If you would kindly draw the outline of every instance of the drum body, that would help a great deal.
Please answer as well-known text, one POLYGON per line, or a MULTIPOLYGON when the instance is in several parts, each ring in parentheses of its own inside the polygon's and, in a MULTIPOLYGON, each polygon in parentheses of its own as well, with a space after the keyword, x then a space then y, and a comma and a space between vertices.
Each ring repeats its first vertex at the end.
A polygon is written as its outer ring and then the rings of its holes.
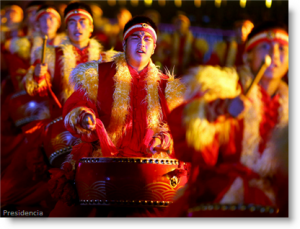
POLYGON ((189 217, 277 217, 279 212, 279 209, 274 207, 269 206, 249 205, 251 204, 246 205, 242 204, 238 205, 228 204, 202 204, 195 207, 189 209, 187 215, 189 217))
POLYGON ((33 121, 38 120, 42 120, 48 118, 49 118, 50 114, 49 107, 49 101, 47 97, 33 96, 28 95, 26 91, 24 90, 14 94, 10 97, 9 106, 9 113, 16 127, 20 127, 33 121))
POLYGON ((68 154, 72 151, 72 147, 77 144, 81 142, 79 138, 74 137, 70 132, 65 129, 64 124, 62 117, 58 117, 60 118, 55 119, 52 121, 46 126, 44 139, 43 140, 43 144, 45 152, 46 155, 49 160, 50 165, 57 168, 60 168, 62 164, 65 160, 68 154))
POLYGON ((176 191, 184 186, 187 181, 187 175, 181 167, 178 160, 170 159, 142 158, 120 158, 107 157, 103 158, 82 158, 77 168, 75 181, 81 205, 121 206, 162 207, 168 206, 173 200, 176 191), (180 175, 176 172, 181 171, 180 175))

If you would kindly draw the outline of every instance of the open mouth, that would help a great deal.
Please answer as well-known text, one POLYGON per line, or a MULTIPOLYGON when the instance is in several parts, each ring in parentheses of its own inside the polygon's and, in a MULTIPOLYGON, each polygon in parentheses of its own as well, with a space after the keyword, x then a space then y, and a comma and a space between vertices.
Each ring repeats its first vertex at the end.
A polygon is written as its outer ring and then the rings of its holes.
POLYGON ((73 35, 77 36, 81 36, 83 34, 78 32, 77 32, 73 35))
POLYGON ((146 52, 142 50, 138 50, 137 53, 141 54, 145 54, 146 52))

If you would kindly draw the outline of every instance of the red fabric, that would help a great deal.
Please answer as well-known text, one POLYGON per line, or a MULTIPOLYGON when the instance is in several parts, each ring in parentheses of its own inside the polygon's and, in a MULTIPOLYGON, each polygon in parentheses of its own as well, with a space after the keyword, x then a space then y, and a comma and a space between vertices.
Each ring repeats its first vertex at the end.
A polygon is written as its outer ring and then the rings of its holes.
MULTIPOLYGON (((200 203, 206 203, 219 202, 230 187, 232 183, 237 177, 241 177, 244 181, 244 203, 248 204, 269 205, 273 205, 271 201, 262 190, 247 185, 249 180, 259 178, 259 175, 240 163, 240 155, 242 150, 243 130, 243 120, 239 120, 237 125, 232 125, 230 130, 228 143, 220 146, 217 134, 213 143, 197 152, 193 147, 188 146, 186 139, 186 129, 182 123, 177 122, 183 119, 184 110, 187 104, 183 104, 172 111, 168 118, 168 122, 174 140, 175 156, 180 160, 192 163, 192 167, 191 176, 189 180, 189 189, 179 201, 173 206, 179 209, 176 216, 185 215, 188 208, 200 203)), ((266 142, 269 140, 271 132, 278 121, 278 110, 279 106, 277 94, 272 98, 265 92, 261 89, 262 93, 263 111, 263 119, 260 125, 260 131, 261 139, 259 147, 259 151, 262 153, 266 146, 266 142)), ((173 213, 169 213, 169 216, 173 215, 173 213)))
MULTIPOLYGON (((119 151, 119 156, 130 157, 139 157, 147 155, 146 148, 150 141, 147 137, 148 130, 147 129, 147 103, 143 102, 146 96, 145 86, 146 87, 145 77, 148 69, 146 68, 138 74, 133 68, 129 67, 132 78, 132 86, 130 94, 131 104, 128 117, 126 123, 126 132, 117 144, 119 151)), ((116 72, 115 68, 115 64, 109 63, 101 63, 98 68, 99 73, 98 96, 97 106, 87 98, 82 90, 75 91, 71 97, 67 101, 64 107, 63 115, 64 117, 73 109, 77 107, 85 107, 94 110, 96 117, 101 120, 105 128, 107 128, 110 122, 112 104, 113 104, 114 83, 113 78, 116 72)), ((70 125, 65 127, 75 136, 80 136, 82 140, 91 142, 97 140, 96 134, 94 133, 89 137, 76 133, 70 125)), ((158 90, 164 91, 167 82, 163 80, 160 83, 160 89, 158 90)), ((166 76, 161 75, 164 80, 166 76)), ((165 116, 163 120, 166 120, 165 116)))

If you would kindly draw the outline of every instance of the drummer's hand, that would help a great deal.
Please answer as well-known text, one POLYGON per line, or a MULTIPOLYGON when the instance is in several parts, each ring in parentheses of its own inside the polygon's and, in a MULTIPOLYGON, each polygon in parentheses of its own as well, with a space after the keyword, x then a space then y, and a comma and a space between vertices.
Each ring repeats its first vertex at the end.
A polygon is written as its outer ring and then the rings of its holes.
POLYGON ((96 123, 92 115, 91 114, 87 114, 83 117, 82 121, 81 126, 85 129, 92 131, 95 130, 96 126, 96 123))
POLYGON ((161 147, 161 140, 158 138, 152 138, 154 139, 150 142, 149 146, 150 147, 146 150, 153 154, 157 153, 157 150, 156 152, 155 147, 161 147))
POLYGON ((35 67, 35 69, 34 73, 36 77, 41 77, 45 76, 48 70, 48 66, 46 62, 45 64, 37 64, 35 67))
POLYGON ((241 95, 237 97, 233 99, 232 99, 228 107, 228 112, 232 117, 237 118, 241 118, 243 115, 248 109, 251 104, 250 103, 249 99, 243 95, 241 95))

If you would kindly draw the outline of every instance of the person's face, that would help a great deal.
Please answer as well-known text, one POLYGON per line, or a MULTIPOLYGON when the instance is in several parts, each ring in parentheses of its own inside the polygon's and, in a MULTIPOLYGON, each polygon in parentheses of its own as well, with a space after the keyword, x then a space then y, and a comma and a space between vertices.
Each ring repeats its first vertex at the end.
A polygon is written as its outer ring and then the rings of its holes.
MULTIPOLYGON (((150 33, 143 31, 137 31, 132 34, 132 35, 128 37, 126 44, 126 49, 125 51, 127 59, 131 65, 136 66, 147 64, 149 62, 152 55, 155 49, 156 45, 155 43, 154 45, 154 40, 150 34, 150 33)), ((125 45, 125 41, 123 41, 123 45, 125 45)))
POLYGON ((253 73, 257 74, 263 62, 266 55, 270 56, 272 61, 270 66, 267 69, 264 74, 263 78, 268 79, 277 79, 281 78, 287 73, 289 66, 289 54, 288 45, 283 45, 278 42, 264 42, 260 43, 251 50, 250 51, 248 55, 249 55, 249 64, 253 73))
POLYGON ((23 18, 22 19, 22 14, 17 11, 13 9, 8 9, 5 13, 5 17, 7 18, 7 22, 10 23, 17 23, 21 22, 23 18))
POLYGON ((80 15, 75 15, 77 16, 73 16, 68 20, 67 27, 67 33, 70 40, 75 43, 82 42, 83 42, 89 39, 93 30, 93 25, 92 25, 87 17, 80 15))
POLYGON ((56 17, 51 14, 48 14, 48 13, 41 16, 38 21, 38 25, 40 30, 43 35, 51 34, 55 34, 60 25, 59 22, 59 21, 56 17))

